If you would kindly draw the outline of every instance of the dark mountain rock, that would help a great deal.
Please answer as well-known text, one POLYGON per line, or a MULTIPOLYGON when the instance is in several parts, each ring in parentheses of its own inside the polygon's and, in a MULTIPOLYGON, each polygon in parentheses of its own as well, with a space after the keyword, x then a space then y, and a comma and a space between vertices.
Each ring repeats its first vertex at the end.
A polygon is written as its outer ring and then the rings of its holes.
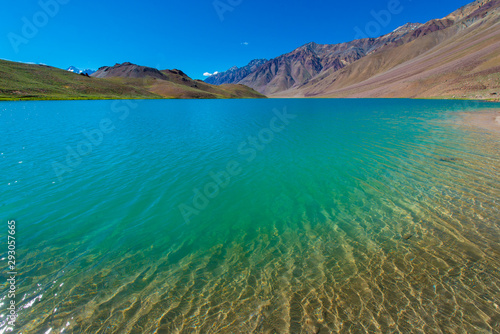
POLYGON ((210 77, 204 81, 213 84, 240 83, 249 86, 264 94, 272 94, 303 85, 316 76, 326 71, 336 71, 372 52, 383 45, 396 41, 406 35, 420 24, 408 24, 403 28, 378 38, 368 38, 340 44, 319 44, 312 42, 304 45, 291 52, 270 60, 255 60, 242 68, 233 67, 226 71, 210 77))
POLYGON ((234 66, 225 72, 216 74, 209 77, 205 80, 206 83, 218 85, 229 83, 236 83, 238 82, 251 73, 255 71, 263 64, 268 60, 264 59, 255 59, 257 60, 252 60, 249 64, 241 68, 234 66))
POLYGON ((158 70, 154 68, 136 65, 129 62, 127 62, 120 64, 116 64, 112 67, 106 66, 99 68, 96 72, 91 75, 92 77, 101 78, 119 77, 124 78, 142 78, 151 77, 159 79, 165 79, 164 74, 158 70))

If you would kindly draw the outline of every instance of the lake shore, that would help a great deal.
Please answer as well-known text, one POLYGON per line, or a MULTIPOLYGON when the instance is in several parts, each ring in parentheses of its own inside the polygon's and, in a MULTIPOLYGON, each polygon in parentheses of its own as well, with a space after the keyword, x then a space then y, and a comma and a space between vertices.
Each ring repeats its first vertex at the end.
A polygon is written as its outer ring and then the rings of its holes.
MULTIPOLYGON (((275 95, 260 97, 238 97, 216 98, 207 97, 199 98, 185 98, 169 97, 155 96, 151 97, 135 96, 113 96, 109 97, 97 96, 84 96, 80 97, 70 96, 52 96, 38 97, 34 96, 26 97, 10 96, 0 95, 0 102, 27 101, 82 101, 105 100, 218 100, 247 99, 260 99, 264 98, 273 99, 309 99, 313 100, 318 99, 343 99, 341 98, 317 97, 288 97, 275 95)), ((396 97, 394 98, 382 97, 376 98, 357 98, 361 100, 366 99, 388 100, 395 99, 420 100, 435 100, 458 101, 471 101, 484 102, 499 103, 500 99, 484 99, 480 100, 476 99, 466 99, 468 98, 454 99, 445 97, 431 98, 416 98, 396 97)))

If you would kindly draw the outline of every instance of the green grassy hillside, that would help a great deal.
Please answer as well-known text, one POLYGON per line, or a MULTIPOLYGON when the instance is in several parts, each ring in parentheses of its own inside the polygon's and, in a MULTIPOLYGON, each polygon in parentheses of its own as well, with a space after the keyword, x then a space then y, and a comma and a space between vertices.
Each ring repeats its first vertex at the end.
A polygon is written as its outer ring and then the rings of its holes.
POLYGON ((94 99, 140 99, 161 98, 161 97, 140 87, 134 87, 102 79, 91 78, 52 67, 41 65, 34 65, 0 60, 0 100, 25 100, 94 99))
POLYGON ((85 76, 44 65, 36 65, 0 60, 0 100, 70 100, 93 99, 154 99, 171 98, 194 99, 245 98, 265 98, 265 96, 248 87, 241 85, 226 85, 218 86, 210 85, 198 80, 193 80, 179 70, 166 70, 161 72, 162 80, 148 76, 141 78, 113 77, 99 78, 85 76))

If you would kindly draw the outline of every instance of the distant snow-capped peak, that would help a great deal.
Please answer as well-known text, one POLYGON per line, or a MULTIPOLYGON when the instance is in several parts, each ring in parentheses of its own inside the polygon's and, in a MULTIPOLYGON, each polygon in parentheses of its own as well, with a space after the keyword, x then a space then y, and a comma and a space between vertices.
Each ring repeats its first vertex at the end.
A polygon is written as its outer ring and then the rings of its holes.
POLYGON ((71 67, 67 68, 67 71, 78 74, 86 74, 90 75, 94 73, 95 73, 95 71, 90 69, 80 70, 80 69, 73 66, 69 66, 71 67))
POLYGON ((419 27, 423 25, 419 23, 406 23, 406 24, 397 28, 393 31, 393 33, 398 32, 408 32, 413 31, 419 28, 419 27))

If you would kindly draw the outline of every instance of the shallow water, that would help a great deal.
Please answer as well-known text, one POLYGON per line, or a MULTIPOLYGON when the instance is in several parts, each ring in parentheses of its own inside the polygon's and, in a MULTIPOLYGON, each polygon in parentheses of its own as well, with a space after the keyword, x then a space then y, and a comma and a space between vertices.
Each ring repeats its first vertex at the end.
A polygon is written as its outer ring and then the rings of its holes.
MULTIPOLYGON (((455 120, 461 112, 500 107, 495 103, 404 100, 276 100, 14 102, 0 104, 0 217, 5 223, 0 238, 6 241, 7 219, 17 220, 17 299, 19 310, 15 333, 125 333, 496 333, 500 327, 500 136, 457 125, 455 120)), ((2 279, 1 314, 6 316, 6 278, 2 279)), ((5 259, 8 245, 2 241, 0 257, 5 259)), ((4 321, 0 326, 0 334, 8 327, 4 321)))

